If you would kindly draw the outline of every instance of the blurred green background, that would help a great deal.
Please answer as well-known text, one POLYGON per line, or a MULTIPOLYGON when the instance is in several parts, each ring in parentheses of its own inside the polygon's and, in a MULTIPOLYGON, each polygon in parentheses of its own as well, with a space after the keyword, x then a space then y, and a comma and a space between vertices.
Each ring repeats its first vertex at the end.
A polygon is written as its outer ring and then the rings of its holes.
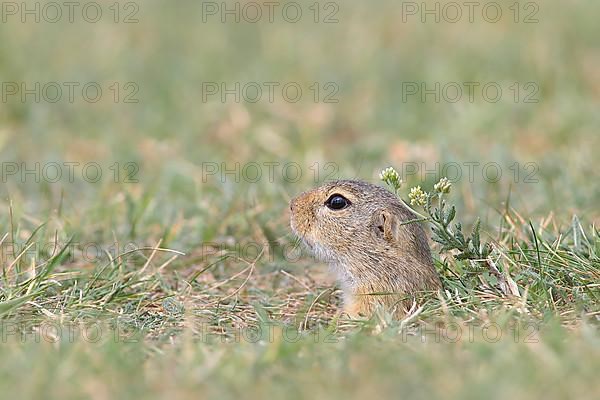
MULTIPOLYGON (((0 106, 2 162, 64 162, 98 162, 104 175, 99 183, 86 183, 76 169, 75 182, 23 184, 18 175, 3 180, 2 201, 10 196, 19 214, 48 215, 62 203, 62 213, 75 225, 102 224, 106 208, 124 205, 123 191, 137 199, 149 191, 154 212, 145 212, 139 225, 170 224, 179 212, 191 217, 206 216, 194 229, 194 240, 208 239, 218 218, 209 218, 208 209, 233 202, 238 207, 261 204, 264 213, 280 216, 290 195, 315 185, 314 163, 319 163, 319 181, 334 171, 334 176, 374 180, 381 167, 417 161, 421 171, 448 163, 497 162, 504 172, 498 183, 484 182, 481 166, 475 169, 475 180, 469 183, 467 166, 459 183, 466 212, 485 216, 489 209, 499 209, 510 194, 511 204, 527 214, 542 216, 551 212, 569 217, 575 212, 591 219, 598 218, 599 174, 594 157, 600 147, 598 103, 600 90, 597 2, 580 0, 565 3, 543 2, 536 9, 522 2, 517 24, 513 2, 500 2, 503 13, 498 23, 486 22, 483 5, 476 7, 471 24, 465 6, 460 21, 449 23, 450 10, 440 3, 440 23, 435 23, 435 15, 423 15, 420 2, 417 15, 408 14, 403 1, 318 3, 320 23, 316 23, 314 2, 298 2, 304 14, 298 23, 287 22, 283 4, 274 9, 272 24, 262 4, 263 18, 255 23, 247 22, 252 15, 245 2, 238 3, 240 23, 235 22, 236 15, 221 15, 221 2, 216 15, 209 14, 206 1, 119 3, 119 23, 115 23, 114 4, 100 2, 104 14, 96 24, 84 21, 83 6, 75 9, 73 24, 65 13, 58 23, 45 23, 42 3, 40 24, 30 16, 5 14, 1 25, 0 70, 2 81, 21 84, 78 82, 72 104, 64 97, 56 103, 11 94, 0 106), (299 182, 289 182, 278 167, 274 183, 263 178, 257 184, 201 174, 204 162, 226 163, 228 169, 251 162, 295 162, 304 172, 299 182), (406 82, 428 85, 470 82, 495 83, 504 90, 498 103, 487 102, 477 88, 472 103, 465 94, 456 102, 406 95, 406 82), (234 84, 279 82, 273 103, 265 94, 255 103, 217 95, 203 97, 203 84, 234 84), (136 162, 138 184, 114 184, 110 165, 136 162), (91 81, 103 88, 101 100, 93 104, 82 99, 81 88, 91 81), (279 88, 292 81, 304 89, 298 103, 286 102, 279 88), (526 163, 535 163, 537 183, 524 183, 526 163), (335 87, 324 88, 327 83, 335 84, 337 104, 322 101, 335 87), (524 87, 529 82, 535 83, 537 104, 523 102, 535 87, 524 87), (310 87, 317 82, 320 91, 317 103, 310 87), (119 99, 115 102, 114 83, 120 84, 119 99), (522 167, 516 184, 514 162, 522 167), (324 170, 328 161, 336 164, 336 170, 324 170), (124 103, 127 94, 138 103, 124 103), (525 23, 527 15, 539 22, 525 23), (521 88, 515 100, 515 82, 521 88), (126 16, 139 22, 124 23, 126 16), (323 23, 328 18, 339 22, 323 23)), ((430 174, 423 186, 429 186, 440 177, 430 174)), ((420 173, 408 178, 411 184, 421 183, 420 173)), ((121 229, 119 222, 108 231, 121 229)))

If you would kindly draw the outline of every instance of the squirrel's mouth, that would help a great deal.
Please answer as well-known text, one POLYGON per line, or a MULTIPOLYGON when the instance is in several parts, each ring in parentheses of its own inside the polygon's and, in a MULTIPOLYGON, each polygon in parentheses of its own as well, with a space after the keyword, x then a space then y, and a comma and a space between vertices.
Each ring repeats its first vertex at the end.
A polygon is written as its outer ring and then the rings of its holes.
POLYGON ((290 225, 291 229, 295 236, 303 240, 303 241, 306 240, 306 236, 304 231, 303 233, 299 228, 297 224, 296 225, 295 220, 292 216, 292 218, 290 218, 290 225))
POLYGON ((307 249, 313 253, 315 252, 315 243, 312 242, 304 233, 299 231, 295 225, 293 219, 292 219, 290 224, 292 231, 296 237, 307 249))
POLYGON ((328 262, 337 258, 333 256, 331 251, 318 241, 313 238, 313 233, 310 228, 310 224, 308 227, 303 225, 298 226, 295 222, 293 216, 290 220, 290 226, 294 234, 300 241, 304 246, 307 249, 319 260, 328 262))
POLYGON ((292 230, 294 234, 298 240, 300 242, 307 248, 312 251, 314 251, 315 245, 315 244, 311 241, 303 234, 296 229, 292 222, 292 230))

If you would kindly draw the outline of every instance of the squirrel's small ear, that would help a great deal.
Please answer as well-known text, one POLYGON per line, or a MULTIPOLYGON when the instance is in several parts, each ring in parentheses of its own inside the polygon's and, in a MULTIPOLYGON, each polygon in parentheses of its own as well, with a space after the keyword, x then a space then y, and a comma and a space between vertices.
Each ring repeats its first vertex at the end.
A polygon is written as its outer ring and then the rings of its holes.
POLYGON ((400 227, 401 225, 398 217, 392 213, 386 210, 382 210, 382 211, 378 213, 376 218, 375 225, 376 233, 381 236, 387 241, 392 242, 397 242, 400 238, 400 227))

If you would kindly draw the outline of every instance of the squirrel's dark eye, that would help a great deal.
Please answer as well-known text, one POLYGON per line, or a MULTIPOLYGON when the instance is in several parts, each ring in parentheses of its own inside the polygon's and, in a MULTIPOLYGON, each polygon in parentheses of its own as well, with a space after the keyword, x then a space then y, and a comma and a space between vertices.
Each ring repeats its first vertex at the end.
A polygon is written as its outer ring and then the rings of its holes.
POLYGON ((333 194, 335 195, 330 196, 328 200, 324 204, 329 208, 333 210, 339 210, 343 209, 347 207, 351 204, 349 200, 342 196, 338 194, 333 194))

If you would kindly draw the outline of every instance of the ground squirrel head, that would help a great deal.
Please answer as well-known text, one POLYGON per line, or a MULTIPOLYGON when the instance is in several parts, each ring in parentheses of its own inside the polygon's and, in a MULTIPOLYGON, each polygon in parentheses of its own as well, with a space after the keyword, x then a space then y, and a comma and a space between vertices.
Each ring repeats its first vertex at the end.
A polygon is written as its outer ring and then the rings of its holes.
POLYGON ((382 290, 406 293, 439 288, 439 279, 434 269, 427 238, 420 223, 414 221, 418 218, 397 196, 380 186, 357 180, 340 180, 327 183, 319 187, 301 194, 290 202, 292 229, 317 256, 334 267, 344 287, 353 293, 375 290, 382 290))
POLYGON ((417 223, 402 224, 417 218, 410 210, 401 203, 397 196, 382 187, 356 180, 342 180, 331 182, 310 191, 303 193, 291 201, 291 226, 294 231, 307 245, 326 261, 339 261, 363 256, 364 251, 376 250, 393 258, 399 256, 398 251, 430 260, 429 249, 421 228, 417 223), (422 254, 419 253, 424 247, 428 250, 422 254))

